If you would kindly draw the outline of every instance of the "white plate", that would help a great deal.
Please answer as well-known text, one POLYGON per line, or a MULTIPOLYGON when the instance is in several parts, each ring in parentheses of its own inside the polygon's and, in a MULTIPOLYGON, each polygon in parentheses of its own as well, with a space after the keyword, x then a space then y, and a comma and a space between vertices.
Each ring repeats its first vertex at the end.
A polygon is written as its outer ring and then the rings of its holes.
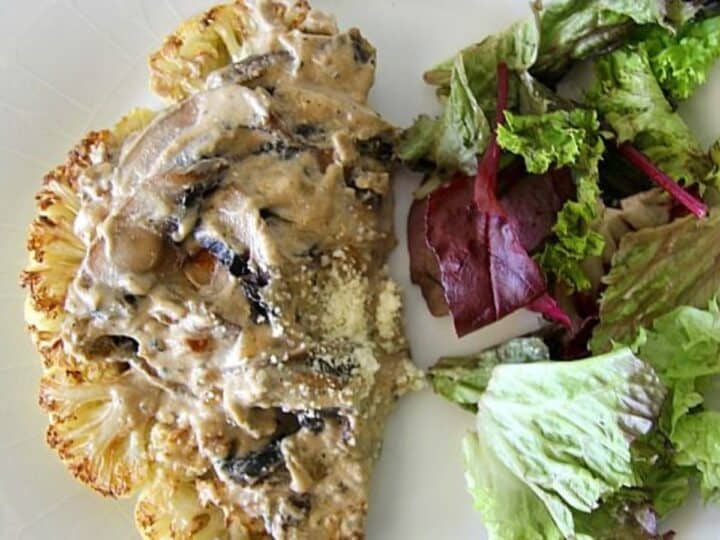
MULTIPOLYGON (((44 173, 62 160, 68 149, 89 129, 109 126, 132 105, 155 104, 147 89, 146 55, 181 19, 210 6, 211 0, 0 0, 0 186, 0 247, 7 264, 1 269, 0 342, 5 351, 0 364, 0 539, 42 540, 60 538, 83 540, 137 539, 131 519, 131 504, 101 499, 75 482, 43 442, 45 419, 36 404, 40 363, 22 328, 22 293, 16 279, 25 260, 24 233, 33 212, 33 196, 44 173)), ((471 416, 426 391, 403 399, 390 423, 382 456, 374 480, 368 529, 369 540, 485 538, 485 532, 465 490, 459 452, 460 436, 473 425, 471 416)), ((432 91, 420 82, 422 71, 464 46, 530 13, 525 0, 315 0, 315 6, 335 13, 342 27, 359 26, 379 50, 377 82, 371 98, 374 105, 389 120, 405 126, 419 113, 437 109, 432 91)), ((397 177, 397 225, 401 245, 393 256, 393 273, 405 289, 406 321, 416 362, 426 368, 441 354, 471 352, 531 327, 533 319, 524 314, 461 341, 454 338, 449 321, 430 318, 417 290, 409 284, 404 236, 404 221, 415 177, 406 174, 397 177)), ((720 116, 711 104, 720 92, 720 72, 716 72, 711 84, 703 88, 683 112, 706 144, 720 131, 720 116)), ((696 500, 670 519, 682 539, 708 540, 719 537, 713 526, 720 518, 717 508, 703 508, 696 500)))

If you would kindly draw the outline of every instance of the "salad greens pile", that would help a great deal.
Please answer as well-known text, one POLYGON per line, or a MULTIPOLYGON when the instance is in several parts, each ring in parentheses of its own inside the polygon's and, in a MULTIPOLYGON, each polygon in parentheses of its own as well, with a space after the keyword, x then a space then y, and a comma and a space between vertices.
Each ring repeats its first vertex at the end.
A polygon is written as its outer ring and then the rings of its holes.
POLYGON ((518 338, 472 356, 441 359, 428 373, 436 392, 476 415, 476 430, 463 441, 468 486, 493 540, 618 539, 668 539, 658 520, 683 503, 696 483, 705 499, 720 502, 720 414, 708 399, 720 369, 720 141, 708 152, 677 113, 677 106, 703 84, 720 53, 720 7, 714 2, 671 0, 562 0, 543 6, 536 2, 534 18, 468 47, 424 75, 445 106, 439 118, 422 116, 402 135, 397 152, 408 165, 425 173, 408 221, 412 275, 435 315, 452 314, 457 334, 465 335, 524 307, 538 312, 554 323, 535 337, 518 338), (578 98, 558 91, 579 64, 592 67, 593 78, 578 98))

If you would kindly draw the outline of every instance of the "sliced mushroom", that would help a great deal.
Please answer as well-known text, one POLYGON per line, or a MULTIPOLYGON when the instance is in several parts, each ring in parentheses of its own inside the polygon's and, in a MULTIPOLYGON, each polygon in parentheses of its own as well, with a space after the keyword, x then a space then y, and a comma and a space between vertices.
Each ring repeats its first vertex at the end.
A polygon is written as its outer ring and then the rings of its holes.
POLYGON ((239 85, 227 85, 197 94, 158 116, 123 152, 118 165, 115 186, 118 195, 130 197, 138 184, 179 166, 187 166, 212 153, 223 141, 233 138, 239 129, 265 127, 269 119, 267 99, 261 94, 239 85))
POLYGON ((272 91, 272 85, 280 78, 278 71, 287 69, 288 64, 293 60, 288 51, 276 51, 263 54, 249 56, 241 61, 211 73, 207 80, 206 85, 207 89, 214 89, 229 84, 243 85, 252 87, 257 86, 269 87, 272 91))

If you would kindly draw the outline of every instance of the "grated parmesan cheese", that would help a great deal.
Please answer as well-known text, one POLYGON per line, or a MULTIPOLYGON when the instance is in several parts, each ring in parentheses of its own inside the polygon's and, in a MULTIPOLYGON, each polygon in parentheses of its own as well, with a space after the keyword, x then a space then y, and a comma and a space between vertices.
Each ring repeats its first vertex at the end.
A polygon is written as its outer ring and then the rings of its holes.
POLYGON ((332 339, 347 339, 357 342, 364 342, 368 340, 367 306, 369 295, 369 284, 367 278, 359 275, 348 265, 342 265, 342 270, 335 265, 330 272, 329 279, 323 286, 322 296, 327 299, 324 304, 325 310, 321 316, 321 326, 326 336, 332 339))
POLYGON ((376 322, 378 334, 382 341, 383 348, 388 351, 393 345, 392 340, 398 336, 398 328, 402 305, 399 288, 393 280, 387 279, 384 283, 379 295, 376 313, 376 322))

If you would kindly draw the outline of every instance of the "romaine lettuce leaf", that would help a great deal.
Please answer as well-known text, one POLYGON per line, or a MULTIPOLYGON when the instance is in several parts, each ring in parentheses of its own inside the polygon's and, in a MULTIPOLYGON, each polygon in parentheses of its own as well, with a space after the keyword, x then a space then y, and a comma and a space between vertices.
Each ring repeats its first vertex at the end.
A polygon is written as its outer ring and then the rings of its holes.
POLYGON ((679 306, 686 306, 704 309, 720 289, 720 273, 717 268, 720 257, 720 212, 714 209, 708 218, 702 220, 689 216, 660 227, 646 229, 625 235, 621 241, 620 248, 614 257, 611 270, 604 280, 607 286, 602 298, 600 308, 600 323, 595 329, 591 343, 591 350, 596 353, 612 349, 612 342, 631 344, 641 328, 651 326, 654 320, 679 306))
POLYGON ((564 536, 560 532, 543 502, 528 486, 525 482, 508 470, 485 440, 473 433, 467 435, 463 441, 463 453, 466 471, 466 483, 477 509, 481 514, 489 535, 489 540, 563 540, 564 536))
POLYGON ((712 163, 693 134, 667 100, 653 73, 647 53, 643 48, 626 47, 596 60, 596 84, 587 94, 588 103, 596 108, 603 118, 614 130, 618 143, 629 141, 642 152, 661 170, 675 180, 688 185, 704 182, 712 168, 712 163))
MULTIPOLYGON (((496 366, 486 391, 478 403, 477 429, 479 437, 515 478, 524 482, 543 503, 563 536, 576 537, 574 511, 589 513, 624 487, 637 486, 639 480, 634 470, 631 444, 634 439, 649 432, 655 423, 665 396, 665 390, 652 368, 635 357, 629 349, 619 349, 607 355, 580 361, 548 363, 544 362, 521 365, 505 364, 496 366)), ((515 509, 517 515, 524 515, 521 509, 515 509)))
POLYGON ((720 56, 720 16, 687 22, 676 34, 664 28, 654 27, 643 32, 642 46, 647 52, 651 68, 661 87, 673 99, 678 101, 688 99, 697 88, 707 80, 707 76, 716 59, 720 56))
POLYGON ((664 0, 563 0, 555 2, 549 2, 538 10, 538 15, 540 30, 540 44, 537 61, 532 71, 543 78, 558 79, 566 72, 571 62, 606 52, 618 45, 628 34, 636 24, 662 24, 666 13, 664 0))

